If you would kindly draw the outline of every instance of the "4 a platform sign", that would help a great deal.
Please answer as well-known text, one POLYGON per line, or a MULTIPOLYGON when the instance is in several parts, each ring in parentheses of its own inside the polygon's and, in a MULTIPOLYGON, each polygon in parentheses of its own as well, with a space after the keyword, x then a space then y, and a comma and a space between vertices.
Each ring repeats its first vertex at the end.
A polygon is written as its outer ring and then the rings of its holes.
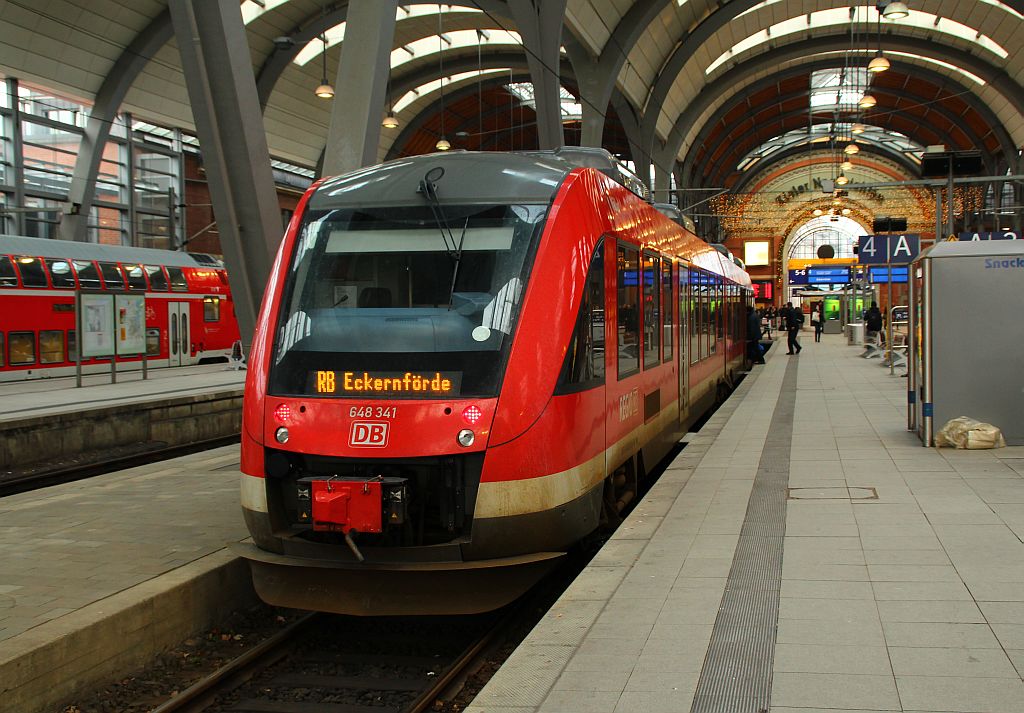
POLYGON ((916 234, 895 234, 891 235, 874 235, 860 236, 858 243, 858 263, 863 264, 898 265, 909 264, 919 254, 920 246, 920 236, 916 234))

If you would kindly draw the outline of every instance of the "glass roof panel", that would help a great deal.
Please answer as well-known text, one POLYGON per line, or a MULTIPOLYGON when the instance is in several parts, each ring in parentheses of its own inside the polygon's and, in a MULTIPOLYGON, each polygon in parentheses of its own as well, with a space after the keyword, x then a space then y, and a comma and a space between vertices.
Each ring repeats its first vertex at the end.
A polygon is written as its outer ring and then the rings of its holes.
MULTIPOLYGON (((436 35, 423 38, 407 44, 393 51, 391 55, 391 65, 392 69, 414 59, 437 54, 443 46, 444 51, 454 50, 470 46, 476 47, 478 43, 478 36, 477 29, 447 32, 443 34, 450 42, 445 42, 436 35)), ((482 39, 482 43, 491 46, 510 45, 521 46, 522 40, 518 32, 487 28, 483 28, 489 36, 482 39)))
MULTIPOLYGON (((706 68, 705 75, 710 74, 730 59, 747 50, 782 36, 834 26, 849 26, 851 7, 844 7, 817 11, 782 21, 759 31, 741 40, 720 56, 706 68)), ((909 16, 898 21, 900 26, 919 28, 962 39, 970 39, 978 46, 1004 59, 1008 56, 1007 51, 992 39, 973 28, 959 22, 921 11, 911 10, 909 16)), ((871 30, 877 18, 877 11, 873 5, 853 7, 856 24, 871 30)))
MULTIPOLYGON (((810 133, 805 126, 768 140, 746 155, 738 164, 738 171, 747 171, 759 160, 779 151, 803 145, 814 144, 828 144, 835 135, 837 142, 844 143, 850 139, 850 124, 846 122, 825 122, 812 125, 810 133)), ((878 145, 891 151, 904 154, 909 159, 918 163, 925 147, 899 132, 864 122, 865 132, 856 136, 857 143, 878 145)))
MULTIPOLYGON (((560 86, 560 94, 561 114, 563 119, 576 120, 582 118, 582 106, 568 90, 560 86)), ((535 107, 535 90, 533 84, 529 82, 507 84, 506 88, 526 106, 535 107)))
POLYGON ((866 68, 838 68, 812 72, 810 80, 810 104, 813 109, 842 106, 853 106, 864 96, 864 88, 868 83, 868 73, 866 68))

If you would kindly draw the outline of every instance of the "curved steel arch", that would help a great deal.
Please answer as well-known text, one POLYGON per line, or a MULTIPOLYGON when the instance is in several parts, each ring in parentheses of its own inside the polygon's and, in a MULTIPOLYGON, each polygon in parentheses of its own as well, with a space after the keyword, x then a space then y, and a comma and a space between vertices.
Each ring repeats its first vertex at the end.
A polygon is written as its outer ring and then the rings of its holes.
MULTIPOLYGON (((1016 151, 1015 144, 1007 131, 993 111, 970 91, 968 86, 926 67, 915 66, 916 73, 940 89, 956 94, 985 120, 999 142, 1001 149, 1005 155, 1014 155, 1016 151)), ((821 59, 784 70, 778 74, 767 77, 743 88, 744 94, 754 93, 780 81, 803 75, 815 70, 836 66, 834 61, 821 59)), ((694 147, 701 146, 714 127, 739 101, 724 103, 703 127, 693 143, 694 147)), ((690 150, 684 160, 684 178, 688 179, 692 174, 692 164, 696 159, 695 152, 690 150)), ((928 108, 942 114, 955 123, 957 116, 937 102, 928 108)), ((880 93, 896 94, 894 90, 880 87, 871 89, 880 93)), ((961 127, 961 130, 978 139, 978 145, 982 143, 969 127, 961 127)), ((914 96, 907 92, 903 92, 902 96, 914 96)), ((932 101, 926 97, 922 97, 922 101, 932 101)))
MULTIPOLYGON (((757 139, 756 132, 748 132, 741 140, 732 144, 732 148, 720 159, 716 160, 716 166, 713 172, 706 174, 709 184, 716 185, 722 183, 727 174, 735 171, 740 158, 758 145, 763 144, 765 140, 757 139), (755 139, 761 143, 755 144, 755 139)), ((982 140, 970 126, 962 125, 957 122, 957 115, 939 104, 935 104, 927 109, 943 116, 947 121, 964 133, 973 147, 983 146, 982 140)), ((714 143, 709 143, 698 138, 694 143, 695 147, 700 146, 706 150, 705 157, 714 156, 720 146, 733 140, 735 136, 723 131, 714 143)), ((807 112, 805 107, 771 117, 770 121, 774 124, 781 124, 780 128, 785 129, 787 120, 800 117, 806 120, 807 112)), ((948 131, 929 125, 926 129, 941 139, 941 143, 954 148, 958 143, 948 131)), ((892 89, 872 88, 874 95, 891 96, 927 101, 922 97, 906 92, 898 92, 892 89)), ((919 122, 923 118, 902 108, 891 108, 884 111, 919 122)), ((783 102, 802 96, 806 96, 806 90, 777 96, 773 101, 783 102)), ((981 149, 987 160, 987 167, 992 168, 995 164, 995 156, 986 149, 981 149)), ((826 124, 832 121, 820 120, 815 124, 826 124)), ((868 123, 873 123, 868 119, 864 119, 868 123)), ((731 108, 737 107, 735 102, 731 108)), ((793 130, 794 126, 785 130, 793 130)))
MULTIPOLYGON (((791 69, 801 68, 804 72, 813 63, 814 53, 846 48, 849 39, 844 35, 827 35, 789 44, 755 56, 725 72, 705 87, 676 119, 660 157, 674 159, 681 149, 688 129, 719 97, 740 91, 752 91, 753 85, 743 85, 745 79, 762 71, 765 65, 775 64, 804 59, 802 63, 791 69)), ((962 67, 983 78, 1009 101, 1019 113, 1024 114, 1024 89, 1004 72, 970 54, 946 47, 942 57, 951 59, 962 67)), ((934 43, 919 38, 894 35, 888 38, 888 48, 909 51, 928 57, 935 54, 934 43)), ((911 64, 912 72, 927 73, 926 68, 911 64)), ((780 74, 775 74, 764 79, 778 81, 780 74)), ((833 60, 824 64, 835 65, 833 60)), ((994 124, 1002 126, 998 119, 994 124)))
MULTIPOLYGON (((641 128, 645 149, 653 155, 657 123, 668 94, 679 73, 700 47, 715 33, 724 27, 741 14, 759 4, 762 0, 734 0, 721 5, 699 23, 693 30, 684 37, 664 63, 649 91, 648 99, 643 109, 643 119, 641 128)), ((1001 0, 1007 5, 1024 15, 1024 0, 1001 0)), ((794 17, 804 13, 797 13, 794 17)))
MULTIPOLYGON (((286 36, 292 39, 292 44, 287 47, 275 46, 256 74, 256 81, 261 109, 264 110, 278 80, 308 42, 318 37, 324 32, 346 20, 348 7, 348 0, 343 0, 329 5, 326 11, 307 16, 290 31, 286 36)), ((508 16, 508 10, 504 0, 473 0, 474 4, 503 16, 508 16)), ((438 4, 425 0, 411 0, 407 2, 401 4, 438 4)))
MULTIPOLYGON (((789 147, 772 156, 772 160, 759 167, 759 170, 752 171, 742 176, 740 180, 729 190, 733 193, 744 193, 748 185, 755 180, 774 164, 779 163, 796 156, 809 156, 810 153, 806 145, 789 147)), ((912 174, 917 170, 917 166, 904 157, 874 144, 864 144, 861 152, 873 156, 880 157, 895 162, 912 174)), ((824 154, 824 150, 813 151, 817 155, 824 154)))

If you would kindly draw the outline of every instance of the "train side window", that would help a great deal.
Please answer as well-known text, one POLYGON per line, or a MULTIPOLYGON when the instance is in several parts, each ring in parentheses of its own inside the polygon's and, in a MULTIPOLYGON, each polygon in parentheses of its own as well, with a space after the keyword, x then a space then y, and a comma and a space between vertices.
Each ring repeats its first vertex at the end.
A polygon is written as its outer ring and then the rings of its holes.
POLYGON ((148 287, 144 271, 142 265, 122 265, 122 269, 125 275, 130 290, 146 290, 148 287))
POLYGON ((708 357, 709 353, 709 334, 710 316, 709 312, 710 306, 709 292, 710 288, 710 275, 703 272, 700 275, 700 306, 699 310, 700 330, 700 353, 699 358, 702 360, 708 357))
POLYGON ((0 331, 0 367, 4 367, 6 364, 5 358, 6 360, 5 342, 4 333, 0 331))
POLYGON ((696 363, 700 358, 700 298, 701 290, 699 270, 694 269, 689 272, 689 310, 690 314, 689 323, 689 329, 690 341, 689 350, 691 363, 696 363))
POLYGON ((41 364, 61 363, 65 361, 64 340, 64 332, 61 330, 48 330, 39 332, 39 355, 41 364))
POLYGON ((149 280, 152 290, 165 292, 169 290, 168 282, 161 266, 155 265, 145 265, 144 268, 149 280))
POLYGON ((77 359, 77 336, 76 331, 72 329, 67 331, 68 361, 75 362, 77 359))
POLYGON ((121 271, 115 263, 101 262, 98 263, 106 288, 110 290, 123 290, 125 286, 121 271))
POLYGON ((661 286, 661 260, 657 257, 645 254, 643 258, 643 288, 642 292, 643 312, 644 353, 643 364, 645 369, 658 365, 660 361, 661 310, 660 306, 661 286))
POLYGON ((605 332, 604 309, 605 304, 603 242, 597 246, 588 271, 579 312, 555 393, 568 393, 582 390, 603 384, 605 373, 605 332))
POLYGON ((73 264, 77 274, 80 288, 87 289, 101 289, 102 285, 97 268, 95 263, 91 261, 75 260, 73 264))
POLYGON ((181 268, 168 266, 167 270, 170 280, 170 287, 172 291, 179 292, 188 292, 188 285, 183 271, 181 268))
POLYGON ((9 365, 21 365, 34 364, 36 360, 35 353, 35 336, 34 332, 11 332, 9 335, 9 365))
POLYGON ((621 379, 639 370, 639 267, 639 256, 637 250, 619 246, 617 250, 617 326, 618 378, 621 379))
POLYGON ((708 348, 707 355, 711 355, 716 354, 718 326, 720 319, 719 278, 715 275, 709 275, 709 283, 707 287, 708 307, 708 348))
POLYGON ((160 350, 160 328, 148 328, 146 331, 146 355, 152 357, 159 356, 160 350))
POLYGON ((207 297, 203 299, 203 306, 204 322, 216 322, 220 321, 220 297, 207 297))
POLYGON ((673 322, 673 295, 672 264, 671 260, 666 258, 662 264, 662 303, 663 359, 670 362, 673 352, 672 328, 673 322))
POLYGON ((16 287, 18 284, 17 276, 11 258, 5 255, 0 255, 0 287, 16 287))
POLYGON ((53 287, 58 288, 75 288, 75 283, 74 276, 69 261, 58 259, 46 259, 47 266, 48 266, 53 287))
POLYGON ((689 270, 680 262, 677 272, 678 292, 677 296, 679 315, 679 353, 681 367, 685 362, 690 338, 688 313, 689 307, 688 292, 689 270))
POLYGON ((47 280, 42 261, 39 258, 26 256, 16 256, 15 261, 20 272, 23 286, 30 288, 44 288, 48 286, 47 280))

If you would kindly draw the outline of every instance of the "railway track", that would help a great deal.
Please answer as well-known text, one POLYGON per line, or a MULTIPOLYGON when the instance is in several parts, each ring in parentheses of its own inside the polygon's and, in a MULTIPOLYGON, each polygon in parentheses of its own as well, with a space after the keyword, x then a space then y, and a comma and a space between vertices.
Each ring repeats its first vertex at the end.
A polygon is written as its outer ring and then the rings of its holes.
POLYGON ((202 451, 233 444, 239 442, 239 434, 194 442, 186 445, 166 447, 142 447, 131 452, 85 462, 64 462, 41 466, 25 472, 16 472, 0 473, 0 497, 6 496, 84 479, 120 470, 179 457, 202 451))
POLYGON ((195 713, 199 711, 242 713, 422 713, 433 708, 435 702, 487 649, 525 615, 522 607, 515 607, 498 616, 442 617, 429 619, 385 618, 360 619, 319 614, 307 615, 154 709, 152 713, 195 713))

